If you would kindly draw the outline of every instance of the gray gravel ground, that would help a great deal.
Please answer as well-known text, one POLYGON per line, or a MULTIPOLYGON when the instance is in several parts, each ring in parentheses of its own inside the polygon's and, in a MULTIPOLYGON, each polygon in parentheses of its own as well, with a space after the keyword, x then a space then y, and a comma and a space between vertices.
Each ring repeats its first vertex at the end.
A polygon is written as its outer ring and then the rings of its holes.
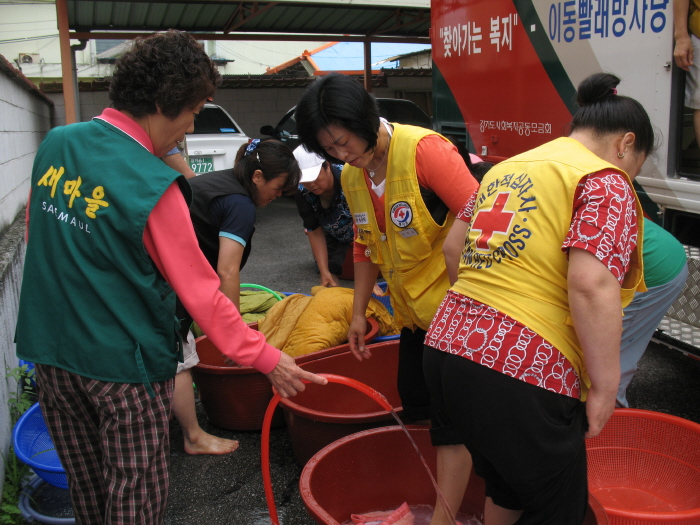
MULTIPOLYGON (((217 435, 242 441, 239 450, 228 456, 188 456, 183 452, 182 435, 177 424, 171 424, 172 437, 171 492, 165 524, 269 525, 263 489, 260 464, 260 432, 232 432, 209 425, 200 406, 199 419, 204 428, 217 435)), ((639 370, 628 390, 628 399, 632 407, 668 413, 700 423, 700 362, 659 344, 652 343, 640 362, 639 370)), ((307 514, 296 485, 301 469, 294 459, 289 438, 285 428, 271 431, 271 459, 273 488, 280 520, 283 525, 312 525, 316 522, 307 514)))

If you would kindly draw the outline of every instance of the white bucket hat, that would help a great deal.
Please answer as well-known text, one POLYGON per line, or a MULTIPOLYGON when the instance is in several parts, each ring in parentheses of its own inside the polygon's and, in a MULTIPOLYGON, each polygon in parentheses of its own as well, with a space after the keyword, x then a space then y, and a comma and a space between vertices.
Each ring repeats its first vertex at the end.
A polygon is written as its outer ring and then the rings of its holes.
POLYGON ((299 183, 307 183, 315 181, 318 177, 325 159, 317 154, 316 153, 308 152, 303 145, 299 145, 294 151, 294 154, 302 173, 299 183))

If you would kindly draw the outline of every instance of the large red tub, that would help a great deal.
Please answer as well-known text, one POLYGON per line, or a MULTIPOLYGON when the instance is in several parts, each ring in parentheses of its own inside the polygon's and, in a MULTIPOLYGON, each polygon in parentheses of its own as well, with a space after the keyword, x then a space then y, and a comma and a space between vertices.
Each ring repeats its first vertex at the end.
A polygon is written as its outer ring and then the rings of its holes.
MULTIPOLYGON (((196 340, 199 363, 191 369, 194 382, 197 387, 202 405, 209 421, 219 427, 232 430, 261 430, 266 408, 272 398, 271 384, 265 375, 250 367, 230 365, 225 362, 225 357, 207 337, 203 336, 196 340)), ((297 357, 296 362, 300 365, 339 353, 348 352, 348 345, 345 344, 297 357)), ((366 341, 372 341, 378 332, 378 322, 373 319, 368 319, 366 341)), ((285 422, 280 409, 273 422, 273 426, 279 426, 285 422)), ((249 326, 257 329, 257 323, 249 326)))
MULTIPOLYGON (((408 438, 400 427, 394 426, 368 430, 347 436, 327 446, 311 458, 303 469, 299 482, 301 497, 309 513, 319 525, 338 525, 350 519, 350 515, 397 508, 406 501, 409 505, 434 505, 436 497, 435 490, 425 469, 408 438)), ((485 493, 484 481, 472 473, 460 511, 483 520, 485 493)), ((409 431, 435 476, 436 450, 430 443, 428 428, 409 426, 409 431)), ((607 525, 608 521, 604 510, 594 497, 590 496, 588 513, 583 525, 607 525)))
MULTIPOLYGON (((308 384, 305 391, 292 398, 280 400, 290 436, 294 453, 298 462, 303 465, 319 450, 336 440, 359 431, 391 424, 395 419, 367 395, 341 384, 331 383, 324 386, 308 384)), ((316 373, 326 373, 340 375, 360 381, 384 395, 399 415, 402 411, 400 398, 397 389, 398 355, 399 341, 390 341, 369 346, 372 356, 368 361, 358 361, 349 350, 327 357, 302 364, 303 369, 316 373)))

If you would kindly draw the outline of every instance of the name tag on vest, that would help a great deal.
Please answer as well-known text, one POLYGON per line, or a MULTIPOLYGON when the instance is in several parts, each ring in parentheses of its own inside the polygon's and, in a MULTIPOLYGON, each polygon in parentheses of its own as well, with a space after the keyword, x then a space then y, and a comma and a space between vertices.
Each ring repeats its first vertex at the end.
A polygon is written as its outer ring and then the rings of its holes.
POLYGON ((415 229, 411 228, 407 228, 407 229, 399 231, 399 233, 402 237, 407 238, 417 235, 417 231, 415 229))
POLYGON ((360 213, 355 213, 354 216, 355 223, 359 225, 365 225, 369 224, 369 222, 367 212, 362 212, 360 213))

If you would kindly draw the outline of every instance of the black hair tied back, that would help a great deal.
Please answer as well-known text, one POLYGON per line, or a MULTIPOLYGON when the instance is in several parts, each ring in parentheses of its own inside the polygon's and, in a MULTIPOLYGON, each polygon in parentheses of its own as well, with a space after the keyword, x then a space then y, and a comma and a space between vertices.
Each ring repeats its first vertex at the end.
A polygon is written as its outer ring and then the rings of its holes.
POLYGON ((617 94, 616 86, 621 82, 618 77, 612 74, 606 73, 598 73, 590 76, 583 80, 578 88, 576 102, 579 107, 583 107, 589 105, 594 104, 617 94))
POLYGON ((233 175, 246 189, 253 200, 257 200, 257 187, 253 179, 256 170, 260 170, 265 181, 269 182, 281 176, 286 174, 286 180, 282 192, 288 195, 295 194, 301 175, 301 171, 291 149, 281 142, 273 139, 258 141, 248 153, 249 144, 244 144, 238 149, 233 169, 233 175))
POLYGON ((577 91, 576 102, 579 108, 573 118, 571 125, 571 133, 580 130, 589 130, 601 136, 613 133, 623 133, 632 132, 635 136, 634 149, 648 155, 655 149, 655 137, 654 130, 649 117, 643 106, 636 100, 627 96, 617 94, 617 86, 620 82, 620 78, 610 73, 596 73, 586 78, 580 83, 577 91))

